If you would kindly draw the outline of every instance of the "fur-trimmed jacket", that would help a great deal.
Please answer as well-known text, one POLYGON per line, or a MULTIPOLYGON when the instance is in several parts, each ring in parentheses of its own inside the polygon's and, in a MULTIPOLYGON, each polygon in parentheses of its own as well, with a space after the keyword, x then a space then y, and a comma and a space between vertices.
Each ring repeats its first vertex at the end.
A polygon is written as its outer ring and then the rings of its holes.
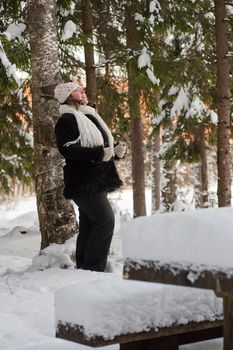
POLYGON ((103 161, 104 151, 104 147, 109 147, 109 139, 107 134, 104 129, 93 115, 84 113, 85 115, 98 129, 101 133, 103 140, 103 145, 88 147, 81 146, 79 139, 80 139, 80 132, 76 118, 73 113, 63 113, 56 124, 55 131, 58 149, 61 155, 65 158, 64 175, 64 196, 68 199, 72 199, 83 193, 91 195, 104 191, 110 192, 120 187, 122 184, 116 169, 113 158, 109 161, 105 162, 103 161))

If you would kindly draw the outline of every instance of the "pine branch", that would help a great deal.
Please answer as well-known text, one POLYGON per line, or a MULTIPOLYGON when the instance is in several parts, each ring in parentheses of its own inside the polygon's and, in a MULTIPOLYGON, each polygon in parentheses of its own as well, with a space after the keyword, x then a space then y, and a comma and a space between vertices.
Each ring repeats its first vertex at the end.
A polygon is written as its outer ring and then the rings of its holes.
POLYGON ((85 70, 86 66, 85 63, 84 63, 70 54, 71 53, 68 53, 66 49, 65 49, 61 46, 59 47, 60 49, 68 59, 72 61, 75 65, 79 65, 79 67, 85 70))

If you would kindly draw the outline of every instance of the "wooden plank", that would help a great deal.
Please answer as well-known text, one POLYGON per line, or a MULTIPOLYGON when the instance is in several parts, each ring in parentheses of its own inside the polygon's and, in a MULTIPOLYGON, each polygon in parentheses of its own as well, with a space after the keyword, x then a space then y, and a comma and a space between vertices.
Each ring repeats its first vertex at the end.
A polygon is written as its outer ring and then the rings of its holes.
POLYGON ((222 269, 214 267, 207 269, 204 265, 196 266, 190 264, 168 263, 157 261, 138 261, 126 260, 124 264, 123 277, 127 279, 144 281, 183 286, 207 289, 211 289, 218 293, 229 294, 233 294, 233 269, 222 269))
POLYGON ((156 350, 154 349, 163 350, 178 350, 179 348, 179 335, 174 335, 176 336, 171 336, 154 339, 150 339, 141 341, 126 343, 124 344, 120 344, 120 350, 156 350))
POLYGON ((217 327, 215 328, 207 328, 205 329, 192 331, 185 333, 179 335, 179 345, 182 345, 187 344, 209 340, 218 338, 223 337, 223 327, 217 327))
POLYGON ((82 344, 95 347, 119 343, 126 343, 135 342, 143 340, 154 339, 165 337, 169 337, 173 336, 178 335, 181 342, 185 344, 185 336, 187 341, 192 340, 191 337, 195 338, 194 341, 198 341, 211 339, 215 338, 222 337, 223 333, 223 321, 218 320, 216 321, 192 322, 185 325, 176 325, 169 327, 165 327, 157 329, 158 330, 152 329, 147 332, 134 333, 118 335, 112 339, 106 339, 100 336, 90 337, 89 338, 85 335, 83 327, 77 325, 73 325, 69 323, 64 323, 58 322, 57 326, 56 337, 61 338, 82 344), (194 333, 196 333, 196 337, 194 337, 194 333))
POLYGON ((233 349, 233 296, 228 296, 223 298, 224 314, 224 350, 226 350, 233 349))

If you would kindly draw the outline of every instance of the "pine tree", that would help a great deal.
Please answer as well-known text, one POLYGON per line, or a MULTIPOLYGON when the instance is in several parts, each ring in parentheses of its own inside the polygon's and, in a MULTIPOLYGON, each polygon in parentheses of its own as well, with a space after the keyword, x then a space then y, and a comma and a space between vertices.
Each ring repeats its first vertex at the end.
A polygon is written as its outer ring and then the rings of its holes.
POLYGON ((29 61, 25 25, 24 7, 22 3, 10 0, 8 1, 2 1, 1 5, 0 32, 0 73, 1 77, 0 86, 0 147, 1 151, 0 162, 0 196, 8 195, 12 196, 17 188, 21 186, 31 187, 33 183, 34 166, 33 163, 33 147, 32 126, 31 109, 28 96, 29 91, 27 78, 30 66, 29 61))
POLYGON ((216 86, 218 115, 219 116, 218 125, 218 203, 220 207, 225 206, 231 206, 231 169, 230 148, 229 144, 230 138, 230 100, 231 96, 230 89, 230 71, 231 65, 228 48, 227 27, 228 27, 226 19, 226 4, 225 0, 215 0, 215 19, 216 41, 217 65, 217 82, 216 86))
POLYGON ((132 159, 132 170, 133 186, 134 216, 146 215, 145 194, 145 183, 143 147, 143 135, 140 111, 140 87, 137 81, 138 79, 138 71, 137 62, 134 56, 134 51, 138 51, 140 48, 140 39, 135 20, 135 4, 133 3, 126 6, 125 23, 127 46, 130 50, 131 57, 127 63, 128 85, 128 96, 129 112, 131 120, 131 137, 132 159))
POLYGON ((94 58, 94 49, 92 41, 93 41, 93 28, 94 24, 93 22, 92 5, 90 0, 81 0, 82 18, 82 26, 83 32, 85 36, 84 50, 85 54, 85 60, 86 82, 86 90, 87 96, 90 102, 96 103, 96 72, 94 58))
MULTIPOLYGON (((169 159, 179 159, 183 161, 194 162, 201 162, 202 176, 200 177, 202 184, 201 189, 202 202, 207 202, 207 191, 208 181, 207 176, 206 147, 203 143, 197 142, 201 129, 205 137, 202 141, 208 142, 207 136, 213 135, 213 125, 210 118, 210 110, 216 107, 214 94, 215 76, 215 68, 213 60, 214 54, 214 34, 213 9, 210 1, 203 0, 192 5, 189 1, 174 2, 168 1, 161 3, 161 14, 166 23, 167 35, 162 36, 162 46, 164 62, 167 72, 165 72, 161 68, 157 75, 160 80, 160 98, 168 103, 164 103, 164 112, 170 102, 170 110, 167 117, 171 119, 171 111, 173 107, 172 95, 170 93, 170 89, 175 89, 179 92, 183 87, 188 93, 188 106, 175 111, 173 121, 175 127, 170 136, 170 142, 176 140, 164 154, 164 158, 169 159), (197 106, 198 103, 203 106, 201 116, 197 106)), ((155 66, 157 58, 152 60, 155 66)), ((165 118, 160 121, 164 124, 165 118)))
POLYGON ((161 128, 159 124, 158 126, 154 128, 152 138, 152 190, 152 212, 154 212, 160 208, 160 196, 161 188, 160 190, 161 176, 161 162, 157 154, 159 153, 160 149, 160 142, 161 144, 160 137, 160 132, 161 128))

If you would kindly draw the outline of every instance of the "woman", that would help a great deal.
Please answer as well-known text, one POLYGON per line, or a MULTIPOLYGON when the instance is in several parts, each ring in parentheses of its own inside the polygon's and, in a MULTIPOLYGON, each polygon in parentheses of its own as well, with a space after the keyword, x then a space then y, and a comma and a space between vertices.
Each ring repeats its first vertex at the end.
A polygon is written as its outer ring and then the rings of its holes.
POLYGON ((64 167, 64 195, 67 199, 71 199, 79 206, 79 233, 77 239, 76 258, 77 268, 95 271, 104 271, 111 242, 114 228, 114 215, 110 204, 107 198, 107 192, 113 191, 121 186, 122 182, 119 177, 114 162, 114 158, 122 159, 126 151, 126 144, 120 143, 114 147, 114 141, 110 131, 105 123, 92 107, 87 106, 87 100, 84 90, 76 83, 70 82, 57 85, 54 92, 55 98, 61 103, 60 110, 61 115, 55 127, 56 138, 59 151, 64 158, 66 163, 64 167))

